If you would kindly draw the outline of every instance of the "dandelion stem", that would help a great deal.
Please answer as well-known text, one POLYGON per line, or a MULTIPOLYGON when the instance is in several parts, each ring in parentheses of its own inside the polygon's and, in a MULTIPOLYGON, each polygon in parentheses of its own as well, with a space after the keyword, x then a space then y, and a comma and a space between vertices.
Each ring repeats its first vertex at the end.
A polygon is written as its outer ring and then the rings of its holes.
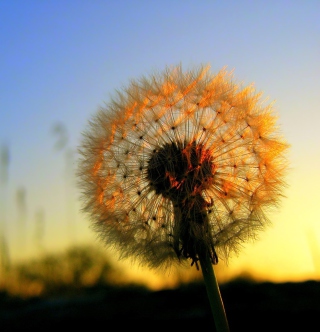
POLYGON ((205 284, 214 320, 217 332, 230 332, 226 314, 218 283, 215 275, 213 267, 208 255, 203 255, 206 257, 200 257, 200 263, 205 284))

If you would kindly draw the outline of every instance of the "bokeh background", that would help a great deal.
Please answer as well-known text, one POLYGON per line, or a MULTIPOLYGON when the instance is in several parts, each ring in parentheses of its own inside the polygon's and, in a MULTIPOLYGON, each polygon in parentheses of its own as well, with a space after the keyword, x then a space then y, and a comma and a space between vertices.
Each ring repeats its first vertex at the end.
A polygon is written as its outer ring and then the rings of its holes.
POLYGON ((168 65, 180 65, 187 69, 200 64, 210 64, 214 73, 224 67, 233 72, 236 81, 254 85, 275 107, 283 133, 290 145, 290 170, 287 177, 288 186, 279 211, 269 216, 273 224, 252 243, 244 243, 242 252, 215 267, 220 282, 243 275, 259 281, 292 282, 320 279, 320 132, 319 128, 320 118, 320 2, 316 0, 268 1, 183 1, 67 0, 26 0, 0 0, 0 236, 0 256, 2 279, 11 265, 30 262, 47 255, 64 254, 69 248, 91 246, 97 248, 122 271, 117 280, 137 281, 155 290, 173 286, 179 278, 199 278, 199 273, 189 268, 179 272, 174 271, 165 276, 134 265, 129 261, 118 262, 116 255, 105 250, 91 229, 87 217, 80 212, 79 194, 74 174, 77 164, 77 148, 90 117, 119 89, 126 85, 130 80, 162 69, 168 65))

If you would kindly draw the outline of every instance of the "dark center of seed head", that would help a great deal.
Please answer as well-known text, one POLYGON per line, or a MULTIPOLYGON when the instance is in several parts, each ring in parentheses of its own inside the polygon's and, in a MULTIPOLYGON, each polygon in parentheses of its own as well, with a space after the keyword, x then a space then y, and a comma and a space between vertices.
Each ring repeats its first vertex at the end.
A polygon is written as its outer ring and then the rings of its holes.
POLYGON ((202 191, 210 186, 215 172, 215 167, 210 150, 206 149, 204 145, 194 142, 177 142, 167 143, 158 149, 154 151, 148 163, 147 176, 150 186, 157 194, 161 194, 163 197, 168 198, 175 203, 180 203, 194 196, 201 195, 202 191))

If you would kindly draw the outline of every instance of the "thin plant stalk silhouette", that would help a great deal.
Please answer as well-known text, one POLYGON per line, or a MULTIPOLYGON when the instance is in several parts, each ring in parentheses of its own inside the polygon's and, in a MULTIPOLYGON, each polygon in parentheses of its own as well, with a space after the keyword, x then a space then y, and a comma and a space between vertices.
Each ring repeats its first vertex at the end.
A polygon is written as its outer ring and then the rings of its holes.
POLYGON ((75 197, 75 193, 74 188, 75 190, 74 165, 74 156, 75 152, 72 148, 68 147, 66 150, 65 155, 66 164, 65 175, 66 179, 65 182, 66 186, 65 190, 66 194, 66 214, 68 222, 69 228, 69 236, 71 245, 72 244, 78 241, 77 240, 76 216, 75 197))
POLYGON ((36 246, 38 250, 41 254, 43 254, 45 250, 44 242, 45 228, 45 213, 43 208, 38 208, 35 214, 35 223, 34 238, 36 246))
POLYGON ((53 126, 52 130, 53 134, 57 135, 57 140, 55 145, 55 149, 59 150, 65 150, 65 177, 64 182, 65 186, 66 206, 66 217, 67 221, 68 231, 70 242, 72 245, 76 239, 76 235, 75 218, 76 220, 75 212, 75 208, 74 181, 74 152, 72 148, 68 147, 68 141, 69 141, 67 129, 63 123, 59 122, 53 126))
POLYGON ((1 276, 5 276, 9 269, 10 265, 10 260, 9 245, 7 239, 7 213, 6 209, 8 194, 7 189, 8 191, 9 167, 10 155, 9 148, 7 144, 2 144, 0 151, 0 282, 1 280, 1 276))
POLYGON ((16 194, 16 201, 18 216, 18 220, 17 224, 18 230, 18 241, 20 246, 20 250, 23 252, 26 251, 26 223, 27 215, 26 194, 26 189, 23 187, 21 187, 17 189, 16 194))
POLYGON ((217 330, 229 331, 228 322, 213 267, 221 259, 227 260, 231 253, 237 253, 243 242, 253 238, 269 224, 267 212, 278 205, 285 183, 283 178, 287 168, 285 153, 289 146, 282 137, 276 122, 277 118, 271 104, 264 105, 260 93, 256 93, 252 85, 244 87, 233 82, 233 76, 224 69, 214 75, 210 73, 208 65, 184 72, 181 66, 167 68, 162 72, 135 80, 116 94, 106 106, 98 111, 90 120, 88 128, 83 134, 83 140, 79 148, 80 156, 78 172, 80 187, 82 191, 83 209, 91 217, 92 225, 106 245, 118 248, 121 258, 130 257, 152 268, 165 268, 174 263, 183 263, 188 261, 198 269, 200 263, 217 330))
POLYGON ((309 228, 311 229, 306 230, 306 235, 311 257, 313 262, 315 273, 315 279, 319 279, 320 277, 320 263, 319 259, 320 255, 320 245, 316 235, 316 231, 317 230, 309 228))

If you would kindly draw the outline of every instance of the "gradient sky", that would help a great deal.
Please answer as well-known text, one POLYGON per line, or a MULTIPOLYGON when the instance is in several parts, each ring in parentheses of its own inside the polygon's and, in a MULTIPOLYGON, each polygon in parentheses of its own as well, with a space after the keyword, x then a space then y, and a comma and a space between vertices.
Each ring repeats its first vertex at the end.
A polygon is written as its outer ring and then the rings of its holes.
POLYGON ((114 92, 127 84, 129 80, 162 69, 167 65, 181 64, 185 69, 202 63, 211 65, 213 73, 226 66, 228 70, 234 70, 234 78, 246 84, 254 83, 257 90, 274 102, 282 131, 291 145, 290 156, 291 169, 287 178, 288 186, 280 211, 271 216, 272 224, 254 243, 245 244, 239 255, 231 258, 228 265, 220 264, 221 275, 245 272, 267 280, 282 281, 320 279, 320 109, 320 4, 319 0, 299 1, 181 1, 69 0, 26 1, 22 0, 0 0, 0 149, 9 151, 9 165, 2 159, 1 208, 2 228, 9 246, 11 259, 30 258, 42 250, 49 252, 63 248, 71 243, 97 242, 88 221, 79 211, 76 188, 72 187, 71 164, 76 164, 76 150, 89 118, 114 92), (53 131, 56 125, 61 131, 53 131))

